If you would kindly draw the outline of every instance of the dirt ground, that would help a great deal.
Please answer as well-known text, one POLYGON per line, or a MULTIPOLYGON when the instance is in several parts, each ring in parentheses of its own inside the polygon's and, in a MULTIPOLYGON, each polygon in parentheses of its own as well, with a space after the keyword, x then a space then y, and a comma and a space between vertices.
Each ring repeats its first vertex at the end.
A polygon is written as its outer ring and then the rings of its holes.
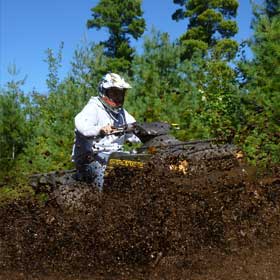
POLYGON ((0 206, 0 279, 38 279, 47 280, 58 279, 68 280, 78 279, 189 279, 194 280, 229 279, 233 280, 260 279, 280 279, 280 226, 280 178, 279 167, 269 171, 267 175, 257 176, 255 170, 242 166, 234 166, 222 168, 213 168, 210 172, 198 175, 171 170, 165 162, 156 161, 148 164, 141 170, 114 169, 107 180, 104 192, 100 193, 93 189, 85 191, 86 186, 76 186, 83 191, 78 204, 63 206, 55 199, 49 199, 45 204, 34 199, 16 201, 0 206))

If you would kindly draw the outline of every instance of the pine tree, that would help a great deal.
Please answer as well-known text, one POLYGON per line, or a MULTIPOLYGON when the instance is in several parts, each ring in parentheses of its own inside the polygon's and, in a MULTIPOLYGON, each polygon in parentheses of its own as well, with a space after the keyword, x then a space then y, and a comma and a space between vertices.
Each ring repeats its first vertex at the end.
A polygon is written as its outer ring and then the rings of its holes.
POLYGON ((253 22, 254 36, 250 43, 254 56, 253 60, 250 62, 247 61, 243 69, 245 73, 245 84, 246 94, 244 97, 245 103, 244 108, 246 115, 246 120, 240 133, 242 142, 245 143, 244 148, 253 163, 260 165, 265 165, 270 162, 279 162, 280 148, 279 142, 280 132, 279 124, 280 114, 280 101, 279 92, 280 84, 279 80, 280 72, 280 48, 279 44, 280 32, 280 18, 271 13, 264 13, 266 6, 262 6, 255 10, 255 18, 253 22))
POLYGON ((46 80, 47 85, 50 92, 54 92, 57 88, 59 81, 59 76, 58 72, 60 67, 61 67, 62 56, 62 52, 64 44, 63 42, 62 42, 59 47, 58 53, 57 56, 54 55, 53 50, 48 48, 45 53, 46 53, 47 57, 44 61, 48 63, 48 71, 49 69, 48 77, 46 80))
POLYGON ((38 95, 36 98, 36 105, 38 112, 36 119, 34 122, 34 130, 32 139, 29 140, 23 154, 22 153, 18 161, 18 168, 23 172, 28 173, 45 172, 70 168, 72 168, 71 159, 71 154, 74 137, 74 116, 84 104, 83 97, 83 93, 79 85, 75 85, 71 79, 67 79, 59 84, 55 92, 51 92, 48 96, 44 95, 38 95))
POLYGON ((236 73, 229 64, 236 55, 238 48, 238 43, 231 38, 237 33, 238 28, 234 19, 236 15, 238 6, 238 1, 234 0, 227 0, 219 1, 213 0, 209 1, 199 0, 174 0, 173 2, 181 6, 171 17, 175 20, 189 19, 188 29, 180 38, 180 42, 182 46, 182 52, 181 56, 182 60, 188 59, 195 70, 192 78, 197 90, 195 99, 200 108, 200 114, 195 116, 199 125, 202 123, 208 136, 217 137, 221 137, 232 141, 238 128, 240 100, 238 85, 236 81, 236 73), (204 59, 199 60, 199 56, 204 59))
POLYGON ((23 151, 26 146, 28 141, 32 136, 33 125, 32 124, 32 113, 30 107, 31 106, 29 98, 25 95, 21 89, 22 85, 25 83, 25 79, 15 80, 15 78, 19 73, 15 65, 10 65, 9 72, 12 76, 12 80, 6 84, 8 85, 0 91, 0 112, 1 116, 0 121, 0 143, 1 147, 0 152, 0 178, 1 178, 8 174, 14 167, 19 156, 23 151))
POLYGON ((279 17, 280 9, 280 1, 278 0, 266 0, 265 3, 265 13, 267 14, 268 18, 271 18, 278 15, 279 17))
POLYGON ((52 49, 47 52, 46 62, 49 64, 48 85, 56 85, 51 87, 50 86, 48 95, 37 94, 33 96, 34 119, 33 122, 33 133, 32 138, 28 141, 23 153, 19 157, 17 163, 17 168, 23 173, 27 173, 45 172, 63 169, 72 168, 71 157, 72 148, 74 141, 74 117, 85 105, 92 95, 96 95, 98 83, 103 71, 103 63, 106 58, 103 54, 100 47, 89 44, 76 49, 72 65, 72 70, 67 78, 60 82, 57 78, 57 67, 50 67, 50 65, 59 65, 59 62, 62 56, 54 57, 52 49), (93 78, 89 75, 89 71, 93 74, 93 78))
POLYGON ((235 72, 225 62, 203 57, 199 54, 195 55, 189 60, 180 60, 181 46, 170 42, 168 34, 164 34, 154 32, 151 37, 145 37, 143 54, 136 57, 133 64, 134 68, 135 78, 134 86, 128 95, 128 108, 136 117, 139 121, 164 121, 179 124, 181 129, 175 133, 182 139, 192 139, 212 137, 232 137, 237 129, 239 118, 239 90, 235 78, 235 72))
POLYGON ((133 38, 137 40, 143 33, 145 29, 145 21, 142 17, 143 13, 141 6, 142 0, 101 0, 96 6, 91 9, 93 18, 87 21, 87 28, 97 28, 95 29, 107 28, 109 33, 109 39, 101 43, 104 47, 104 54, 110 58, 108 61, 108 70, 119 72, 126 72, 130 69, 130 65, 134 55, 134 49, 130 45, 130 39, 133 38))
POLYGON ((153 30, 151 38, 147 37, 145 38, 143 54, 135 57, 133 64, 134 79, 136 82, 133 88, 128 95, 128 102, 132 112, 138 119, 144 119, 147 121, 152 121, 160 119, 162 114, 165 114, 167 108, 163 101, 164 97, 174 85, 174 73, 173 73, 179 58, 177 47, 172 45, 169 40, 169 37, 166 33, 162 34, 153 30))
POLYGON ((238 0, 225 0, 221 1, 213 0, 208 1, 202 0, 173 0, 174 3, 182 6, 172 15, 172 19, 178 21, 178 20, 187 19, 189 20, 187 32, 181 36, 180 40, 185 49, 184 51, 183 58, 190 58, 197 49, 206 53, 209 48, 214 49, 214 57, 224 57, 231 59, 235 56, 238 46, 237 42, 231 39, 229 39, 237 33, 238 29, 236 22, 232 19, 236 16, 238 5, 238 0))

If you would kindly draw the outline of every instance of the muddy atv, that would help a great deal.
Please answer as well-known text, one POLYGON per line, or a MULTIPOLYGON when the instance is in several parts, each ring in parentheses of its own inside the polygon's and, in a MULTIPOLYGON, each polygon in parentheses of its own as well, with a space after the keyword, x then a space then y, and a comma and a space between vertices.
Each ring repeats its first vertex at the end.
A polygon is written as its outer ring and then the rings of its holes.
MULTIPOLYGON (((118 151, 111 153, 105 176, 104 190, 108 190, 116 174, 116 170, 124 174, 133 172, 136 170, 143 169, 144 165, 152 161, 159 159, 167 164, 168 171, 174 174, 175 180, 178 175, 193 178, 204 176, 214 171, 227 172, 232 169, 240 166, 240 161, 243 155, 239 148, 231 144, 224 144, 220 139, 213 139, 183 142, 171 135, 172 126, 166 123, 158 122, 153 123, 135 124, 128 127, 119 128, 115 133, 124 133, 133 131, 140 139, 143 144, 140 148, 135 149, 129 152, 118 151)), ((75 180, 76 169, 71 170, 58 171, 42 174, 35 174, 30 177, 30 184, 37 193, 44 192, 50 194, 55 194, 56 197, 62 198, 67 196, 80 197, 90 190, 91 192, 95 186, 75 180)))

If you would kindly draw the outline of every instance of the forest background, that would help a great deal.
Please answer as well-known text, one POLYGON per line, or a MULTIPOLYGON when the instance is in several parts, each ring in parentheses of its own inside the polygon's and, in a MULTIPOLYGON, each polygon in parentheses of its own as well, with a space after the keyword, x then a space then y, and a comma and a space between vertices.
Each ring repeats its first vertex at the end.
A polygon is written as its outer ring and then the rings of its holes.
POLYGON ((23 87, 26 79, 15 79, 17 72, 16 64, 8 68, 13 78, 4 87, 0 88, 0 148, 0 182, 9 185, 23 183, 29 174, 72 168, 71 153, 74 137, 74 117, 88 101, 90 97, 97 94, 98 83, 103 75, 109 71, 121 74, 134 86, 127 96, 125 107, 139 121, 163 121, 179 124, 180 130, 174 130, 175 135, 182 140, 203 139, 218 137, 241 147, 250 163, 259 167, 266 168, 279 163, 280 153, 280 114, 279 85, 280 29, 279 10, 280 2, 276 0, 265 0, 261 3, 252 3, 254 16, 252 21, 253 37, 239 44, 233 38, 238 31, 236 19, 239 4, 237 0, 174 0, 174 12, 169 16, 176 21, 188 19, 187 29, 180 37, 172 41, 169 34, 155 30, 145 36, 142 50, 139 54, 131 44, 131 39, 137 40, 143 36, 146 24, 143 14, 141 0, 101 0, 91 9, 92 17, 86 20, 88 28, 107 30, 107 38, 97 43, 88 42, 75 50, 70 72, 64 80, 60 81, 58 73, 62 66, 63 42, 56 51, 50 49, 46 49, 46 61, 49 70, 46 79, 48 90, 47 94, 36 91, 24 92, 23 87), (248 59, 244 51, 249 47, 252 52, 252 58, 248 59))

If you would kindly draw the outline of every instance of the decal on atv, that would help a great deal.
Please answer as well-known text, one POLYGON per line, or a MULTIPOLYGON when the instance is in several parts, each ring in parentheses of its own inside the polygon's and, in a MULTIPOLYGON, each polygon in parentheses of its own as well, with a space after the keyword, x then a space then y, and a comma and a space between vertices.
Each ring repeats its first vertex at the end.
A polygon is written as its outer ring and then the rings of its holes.
POLYGON ((108 167, 110 167, 108 168, 116 166, 127 167, 131 167, 142 168, 144 164, 143 162, 139 161, 126 160, 120 159, 110 159, 108 167))

